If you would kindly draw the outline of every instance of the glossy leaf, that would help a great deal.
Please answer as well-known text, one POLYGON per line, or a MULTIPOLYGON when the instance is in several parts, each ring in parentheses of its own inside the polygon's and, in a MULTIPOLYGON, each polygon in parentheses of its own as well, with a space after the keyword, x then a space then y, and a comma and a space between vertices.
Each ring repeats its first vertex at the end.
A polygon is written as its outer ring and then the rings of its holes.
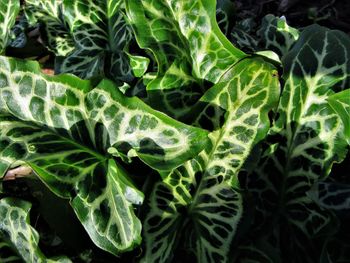
POLYGON ((290 235, 291 242, 284 249, 288 250, 292 245, 303 251, 302 257, 308 253, 308 242, 312 244, 311 238, 321 233, 332 221, 332 213, 319 206, 306 194, 315 183, 327 177, 334 162, 341 162, 346 154, 346 143, 343 137, 344 127, 341 120, 328 105, 327 100, 334 92, 346 87, 349 80, 350 66, 349 56, 350 44, 350 38, 340 31, 329 30, 314 24, 304 30, 291 50, 285 55, 283 61, 285 85, 283 94, 280 102, 276 121, 270 132, 265 149, 262 154, 261 159, 248 177, 250 191, 256 192, 257 210, 261 212, 258 223, 268 225, 272 222, 280 222, 281 228, 274 235, 290 235), (281 232, 284 225, 288 232, 281 232))
POLYGON ((242 198, 240 194, 237 174, 254 145, 266 135, 269 126, 268 111, 276 106, 279 93, 278 81, 274 74, 276 70, 270 65, 259 59, 245 59, 230 70, 220 83, 209 90, 202 99, 227 110, 224 126, 209 135, 211 141, 198 156, 172 172, 160 183, 156 187, 152 194, 150 203, 151 211, 147 216, 145 225, 146 253, 143 262, 165 262, 171 258, 175 247, 179 241, 179 234, 186 230, 191 233, 192 245, 199 262, 228 262, 227 255, 239 221, 242 214, 242 198))
POLYGON ((114 254, 130 249, 139 243, 141 226, 133 211, 132 204, 141 204, 143 195, 131 184, 125 171, 111 160, 111 153, 117 156, 132 154, 137 154, 143 161, 160 170, 173 168, 197 154, 206 143, 207 133, 202 130, 181 124, 160 113, 153 110, 136 98, 126 98, 110 81, 102 81, 99 86, 93 88, 90 83, 71 76, 47 76, 41 74, 37 63, 20 61, 1 57, 0 80, 0 113, 0 135, 1 170, 2 174, 12 165, 19 161, 27 162, 51 190, 61 197, 71 199, 72 205, 87 231, 98 246, 114 254))
POLYGON ((350 143, 350 89, 347 89, 343 91, 333 95, 328 98, 328 102, 333 109, 339 116, 342 119, 344 127, 344 135, 348 142, 349 145, 350 143))
MULTIPOLYGON (((244 53, 232 46, 222 33, 219 28, 216 21, 216 14, 215 1, 211 0, 185 1, 174 1, 170 0, 164 1, 143 1, 127 0, 127 13, 129 20, 133 27, 137 41, 141 48, 147 49, 151 50, 158 64, 158 78, 162 79, 165 75, 167 80, 156 80, 160 82, 172 83, 171 87, 177 87, 186 86, 191 82, 203 79, 216 83, 227 69, 244 57, 244 53), (178 74, 172 74, 167 70, 171 68, 173 72, 178 72, 178 74)), ((165 83, 159 87, 154 87, 154 85, 150 85, 150 89, 157 89, 170 88, 165 83)))
POLYGON ((82 78, 88 78, 106 76, 117 81, 121 81, 130 82, 133 78, 133 76, 127 55, 122 51, 131 39, 131 31, 125 20, 121 9, 123 1, 118 0, 106 1, 87 1, 79 0, 77 1, 63 0, 64 14, 64 20, 68 23, 70 32, 75 42, 75 48, 73 53, 63 60, 59 72, 64 73, 72 73, 82 78))
POLYGON ((58 259, 47 259, 38 246, 39 242, 39 236, 36 230, 30 225, 29 218, 29 212, 32 205, 28 202, 13 198, 4 198, 0 200, 0 258, 1 262, 20 262, 23 260, 24 262, 53 263, 57 262, 64 263, 68 263, 72 261, 65 257, 61 257, 58 259))
POLYGON ((53 192, 62 197, 71 199, 71 203, 78 217, 96 245, 116 255, 121 251, 128 250, 140 242, 140 236, 141 224, 134 214, 132 204, 141 204, 144 196, 128 181, 126 172, 117 167, 113 160, 108 160, 99 153, 92 150, 76 141, 63 137, 59 134, 43 129, 38 125, 21 121, 12 117, 0 116, 0 122, 2 143, 9 143, 10 147, 7 147, 7 151, 13 149, 12 153, 17 155, 17 160, 26 161, 53 192))
POLYGON ((9 44, 11 36, 11 29, 14 25, 16 20, 16 17, 19 12, 20 6, 19 0, 10 0, 8 1, 1 1, 0 4, 0 54, 3 54, 7 45, 9 44))

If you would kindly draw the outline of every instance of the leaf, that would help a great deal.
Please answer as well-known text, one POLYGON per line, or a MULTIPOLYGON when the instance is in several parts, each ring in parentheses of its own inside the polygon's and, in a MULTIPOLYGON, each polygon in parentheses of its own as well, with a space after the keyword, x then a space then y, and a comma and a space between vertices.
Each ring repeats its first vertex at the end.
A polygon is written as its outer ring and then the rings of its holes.
POLYGON ((77 216, 96 245, 116 255, 122 251, 129 250, 140 243, 141 224, 134 214, 132 204, 141 204, 144 196, 127 180, 127 175, 122 169, 117 167, 113 160, 108 160, 100 154, 89 149, 85 146, 44 129, 40 126, 0 115, 1 138, 5 139, 20 148, 23 155, 17 158, 30 165, 47 186, 56 194, 63 198, 69 198, 77 216))
POLYGON ((6 47, 9 43, 10 39, 11 28, 15 25, 16 17, 19 12, 20 6, 19 0, 11 0, 7 1, 2 1, 0 4, 0 55, 4 53, 6 47))
POLYGON ((25 5, 24 11, 27 18, 30 24, 34 25, 39 23, 43 34, 42 35, 47 44, 48 48, 58 56, 65 56, 72 52, 75 44, 67 24, 64 20, 62 11, 63 7, 62 4, 64 0, 26 0, 25 5))
POLYGON ((13 27, 11 31, 13 36, 11 42, 10 41, 10 46, 14 48, 24 48, 24 47, 27 43, 27 38, 26 31, 29 25, 25 15, 20 15, 20 16, 17 22, 13 27))
POLYGON ((324 208, 339 211, 345 211, 350 209, 350 186, 345 184, 329 182, 319 182, 312 187, 306 194, 319 205, 324 208))
POLYGON ((111 152, 115 149, 119 152, 127 155, 136 153, 142 160, 156 169, 165 170, 174 168, 197 154, 207 142, 207 132, 179 123, 160 113, 153 110, 136 98, 126 98, 110 81, 103 81, 95 88, 88 82, 69 75, 49 76, 41 74, 37 63, 27 62, 1 57, 0 62, 0 164, 2 174, 17 161, 24 161, 28 163, 51 190, 61 197, 71 199, 72 205, 85 228, 97 245, 114 254, 133 248, 140 240, 139 233, 141 229, 140 223, 133 213, 132 204, 141 204, 143 195, 131 184, 125 171, 119 166, 112 162, 111 152))
POLYGON ((234 3, 229 0, 220 0, 216 1, 216 13, 217 23, 220 29, 223 33, 223 34, 227 36, 229 32, 230 29, 230 25, 232 22, 236 13, 235 7, 234 3))
POLYGON ((131 30, 126 22, 122 11, 123 5, 123 1, 118 0, 106 1, 86 1, 80 0, 76 1, 64 0, 63 5, 64 11, 63 15, 65 20, 69 26, 69 31, 73 38, 75 43, 75 51, 65 58, 59 69, 59 73, 72 73, 82 78, 88 78, 106 76, 117 81, 121 81, 130 82, 133 78, 132 70, 130 66, 128 56, 123 50, 131 39, 131 30))
POLYGON ((242 199, 239 189, 237 174, 254 145, 266 135, 269 126, 268 111, 276 106, 279 92, 279 86, 274 67, 259 58, 255 59, 245 59, 232 68, 221 81, 207 92, 201 100, 225 108, 227 112, 224 125, 209 135, 211 141, 197 157, 171 172, 162 182, 157 184, 151 196, 150 205, 151 209, 144 224, 146 244, 146 251, 143 262, 166 262, 171 259, 172 253, 179 242, 179 233, 186 231, 191 238, 191 243, 196 254, 198 262, 226 262, 231 242, 235 234, 237 226, 242 214, 242 199))
POLYGON ((79 141, 83 141, 82 134, 73 134, 79 125, 84 126, 88 134, 87 138, 92 146, 105 151, 111 146, 127 154, 131 149, 135 150, 140 158, 155 169, 170 170, 197 154, 205 146, 207 134, 205 131, 178 122, 152 109, 137 98, 128 98, 118 91, 112 82, 105 80, 100 83, 97 87, 93 88, 90 83, 67 75, 55 77, 40 74, 37 62, 25 62, 2 57, 0 61, 1 65, 1 90, 0 111, 10 114, 25 121, 32 121, 41 125, 45 125, 55 131, 62 129, 69 131, 66 135, 79 141), (94 131, 102 134, 100 138, 94 138, 94 131), (45 113, 40 109, 46 109, 45 113))
POLYGON ((328 102, 333 109, 339 116, 343 122, 344 128, 344 135, 348 142, 349 145, 350 143, 350 89, 346 89, 346 90, 340 92, 333 95, 328 98, 328 102))
POLYGON ((30 225, 29 218, 29 213, 31 206, 29 202, 7 197, 0 200, 0 254, 0 258, 1 262, 8 262, 24 260, 26 262, 43 262, 53 263, 55 262, 68 263, 72 261, 65 257, 61 257, 57 259, 47 259, 38 246, 39 240, 39 236, 36 230, 30 225))
POLYGON ((224 73, 227 70, 240 59, 246 55, 232 46, 222 33, 219 28, 216 21, 216 12, 215 1, 211 0, 198 0, 190 2, 176 1, 171 0, 163 1, 158 0, 150 2, 148 1, 142 1, 128 0, 126 3, 126 9, 128 18, 134 30, 137 41, 140 47, 151 51, 155 57, 158 64, 158 77, 157 82, 164 84, 160 86, 149 84, 148 89, 160 89, 169 88, 169 86, 162 83, 166 81, 167 85, 169 81, 162 80, 163 76, 171 77, 171 83, 176 83, 176 86, 171 84, 170 88, 187 86, 192 82, 196 82, 204 79, 216 83, 224 73), (170 69, 174 72, 180 72, 180 74, 172 74, 167 70, 170 69))
POLYGON ((132 71, 135 77, 142 77, 145 73, 146 72, 150 61, 149 58, 141 56, 135 55, 133 55, 129 53, 127 53, 128 57, 129 57, 130 65, 132 69, 132 71))
POLYGON ((288 25, 285 16, 279 18, 273 15, 268 14, 263 18, 261 27, 256 34, 260 37, 260 41, 263 49, 270 49, 275 52, 282 57, 288 52, 299 38, 299 31, 296 29, 288 25))
POLYGON ((345 158, 347 146, 343 138, 344 128, 340 118, 332 111, 327 102, 328 97, 338 90, 346 87, 349 80, 350 66, 349 56, 350 44, 350 38, 341 32, 314 25, 306 28, 292 48, 284 57, 282 61, 284 72, 285 87, 279 106, 276 121, 269 134, 261 159, 248 177, 248 189, 256 194, 257 209, 259 213, 259 228, 264 229, 266 224, 277 222, 280 226, 277 235, 290 236, 290 240, 287 247, 281 242, 282 249, 287 250, 294 246, 308 254, 307 243, 313 244, 311 239, 322 232, 326 227, 332 223, 332 213, 320 207, 306 194, 314 184, 327 177, 334 162, 340 162, 345 158))
POLYGON ((106 1, 72 1, 68 0, 52 1, 36 1, 30 0, 26 5, 25 11, 29 20, 33 22, 40 22, 44 30, 48 46, 55 54, 64 58, 56 61, 56 71, 59 73, 72 73, 82 78, 87 79, 106 76, 118 82, 124 81, 129 82, 134 78, 127 54, 123 51, 131 39, 131 30, 126 23, 122 12, 123 6, 123 1, 118 0, 106 1))
POLYGON ((259 42, 256 36, 254 36, 255 29, 256 25, 253 18, 248 18, 241 21, 240 21, 234 26, 230 33, 230 38, 233 43, 239 48, 243 50, 246 50, 250 52, 253 52, 257 50, 259 42))

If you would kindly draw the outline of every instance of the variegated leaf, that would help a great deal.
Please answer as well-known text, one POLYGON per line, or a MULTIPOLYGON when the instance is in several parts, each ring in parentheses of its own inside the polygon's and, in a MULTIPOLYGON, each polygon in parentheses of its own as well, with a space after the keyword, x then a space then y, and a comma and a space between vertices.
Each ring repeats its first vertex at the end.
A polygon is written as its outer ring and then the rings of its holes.
MULTIPOLYGON (((0 152, 4 154, 9 153, 15 156, 16 160, 23 161, 30 165, 37 174, 52 191, 63 198, 69 198, 78 217, 96 245, 116 255, 122 251, 129 250, 140 243, 141 224, 133 212, 133 204, 141 204, 144 196, 129 182, 127 174, 120 168, 118 168, 112 159, 107 160, 108 156, 104 156, 96 150, 91 149, 92 141, 80 141, 77 137, 75 142, 72 138, 64 138, 61 132, 57 134, 36 124, 22 121, 13 117, 0 115, 0 136, 2 145, 9 145, 5 148, 0 148, 0 152)), ((83 123, 71 130, 78 136, 82 135, 83 123), (80 127, 81 131, 74 131, 80 127)), ((104 135, 96 132, 96 137, 104 135)))
POLYGON ((0 62, 0 82, 1 86, 0 112, 6 113, 25 121, 30 121, 47 126, 54 131, 61 129, 67 130, 67 136, 79 141, 84 141, 83 134, 74 135, 72 128, 81 125, 86 127, 84 133, 94 147, 101 147, 105 150, 112 147, 126 154, 133 154, 131 148, 145 162, 156 169, 167 170, 174 168, 197 154, 205 146, 207 133, 203 130, 188 126, 174 120, 152 109, 137 98, 127 98, 118 90, 112 82, 105 80, 100 83, 97 87, 93 88, 90 82, 81 80, 72 76, 66 75, 55 77, 40 74, 40 70, 37 63, 27 62, 1 57, 0 62), (97 131, 101 131, 102 137, 95 137, 97 131))
POLYGON ((72 36, 69 31, 68 25, 64 20, 62 11, 63 7, 62 4, 64 0, 26 0, 24 10, 27 18, 29 22, 33 25, 39 23, 41 28, 42 36, 46 42, 49 49, 54 52, 58 56, 66 56, 74 50, 74 42, 72 36))
MULTIPOLYGON (((216 83, 225 71, 239 60, 245 56, 245 54, 231 45, 220 30, 216 21, 216 2, 212 0, 180 1, 166 0, 141 1, 127 0, 127 14, 130 22, 133 26, 138 43, 141 47, 152 51, 158 63, 158 78, 164 76, 169 68, 176 66, 173 70, 181 73, 180 77, 173 76, 173 83, 177 77, 178 87, 185 86, 190 79, 199 80, 204 79, 216 83)), ((163 86, 157 88, 160 90, 163 86)), ((164 85, 165 88, 169 86, 164 85)))
MULTIPOLYGON (((268 138, 269 143, 253 173, 248 176, 250 183, 250 190, 257 193, 256 201, 263 216, 258 221, 268 223, 275 220, 287 228, 290 234, 284 233, 279 234, 291 236, 291 244, 297 246, 302 250, 306 248, 307 239, 313 237, 322 231, 331 221, 332 214, 324 208, 320 207, 306 194, 315 183, 327 177, 334 162, 340 162, 344 159, 346 152, 346 143, 343 136, 344 127, 338 115, 334 113, 327 102, 328 97, 338 91, 347 87, 350 79, 350 38, 340 31, 329 30, 314 24, 304 30, 292 48, 284 57, 283 61, 285 85, 283 94, 280 102, 276 121, 268 138), (306 241, 300 242, 305 237, 306 241)), ((307 249, 303 252, 307 254, 307 249)))
POLYGON ((350 210, 350 187, 349 185, 333 182, 319 182, 312 187, 310 191, 307 192, 307 195, 319 205, 324 208, 332 210, 341 211, 345 211, 350 210))
POLYGON ((61 257, 57 259, 48 259, 41 251, 38 245, 39 243, 39 236, 36 230, 30 225, 29 218, 29 213, 31 206, 29 202, 13 198, 4 198, 0 200, 0 258, 1 262, 25 262, 52 263, 69 263, 72 261, 65 257, 61 257))
POLYGON ((179 233, 186 230, 191 238, 191 248, 195 250, 198 262, 228 262, 228 254, 231 242, 235 234, 237 225, 242 215, 242 199, 239 189, 237 174, 251 150, 254 144, 263 138, 267 132, 269 125, 267 114, 270 109, 276 107, 279 95, 279 84, 275 74, 276 70, 261 59, 245 59, 232 68, 221 81, 207 92, 202 99, 227 110, 224 126, 210 134, 210 140, 205 149, 197 157, 171 172, 162 182, 158 183, 152 194, 150 203, 151 209, 145 221, 146 250, 144 262, 166 262, 170 259, 175 248, 179 241, 179 233))
POLYGON ((147 70, 150 60, 149 58, 142 56, 137 55, 133 55, 129 53, 126 52, 127 55, 129 59, 130 66, 135 77, 142 77, 145 73, 147 70))
POLYGON ((266 15, 262 21, 262 25, 257 34, 260 38, 260 43, 263 49, 268 49, 272 50, 282 57, 290 50, 295 43, 299 37, 299 31, 296 29, 288 25, 285 17, 279 18, 273 15, 266 15))
POLYGON ((11 35, 11 29, 14 25, 16 20, 16 17, 19 12, 20 6, 20 1, 18 0, 11 0, 7 1, 1 1, 0 4, 0 55, 4 53, 6 47, 9 43, 11 35))
POLYGON ((257 38, 254 34, 256 29, 255 30, 256 24, 253 18, 248 18, 238 22, 233 28, 230 33, 230 38, 233 43, 239 48, 250 52, 255 52, 258 48, 258 46, 259 42, 257 38))
POLYGON ((72 199, 72 205, 87 231, 98 246, 114 254, 130 249, 139 243, 141 226, 133 211, 132 204, 140 204, 143 198, 141 193, 129 182, 126 173, 111 160, 111 155, 120 156, 137 154, 143 161, 160 170, 172 169, 197 154, 206 145, 207 135, 205 131, 179 123, 160 113, 153 110, 136 98, 126 98, 110 81, 104 81, 94 88, 90 83, 69 75, 55 76, 42 75, 36 62, 27 62, 1 57, 0 62, 0 135, 1 176, 12 165, 19 161, 27 162, 51 190, 62 197, 72 199))
POLYGON ((346 90, 340 92, 333 95, 328 98, 328 102, 333 109, 339 116, 342 119, 344 127, 344 135, 348 142, 349 145, 350 143, 350 89, 346 89, 346 90))
POLYGON ((82 78, 89 78, 99 76, 106 76, 117 81, 122 81, 129 82, 134 78, 127 55, 123 50, 131 39, 131 30, 126 22, 122 11, 123 1, 117 0, 105 1, 79 0, 75 1, 63 0, 64 18, 67 22, 69 26, 69 30, 75 42, 75 51, 62 61, 59 71, 61 73, 72 73, 82 78))

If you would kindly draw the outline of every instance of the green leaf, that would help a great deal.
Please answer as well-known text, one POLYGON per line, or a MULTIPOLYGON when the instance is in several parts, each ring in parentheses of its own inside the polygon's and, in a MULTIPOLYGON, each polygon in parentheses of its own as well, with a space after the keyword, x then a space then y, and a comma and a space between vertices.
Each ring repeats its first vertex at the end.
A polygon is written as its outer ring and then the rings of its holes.
POLYGON ((339 116, 343 122, 344 128, 344 135, 348 142, 349 145, 350 143, 350 89, 347 89, 343 91, 330 96, 328 99, 328 102, 333 109, 339 116))
MULTIPOLYGON (((76 213, 89 235, 96 245, 116 255, 122 251, 129 250, 140 243, 141 224, 134 214, 132 204, 141 204, 144 196, 127 179, 128 175, 122 169, 117 167, 112 159, 108 160, 96 150, 94 151, 76 141, 62 136, 37 125, 6 116, 0 115, 1 141, 10 142, 13 149, 12 153, 18 155, 17 160, 24 161, 31 166, 44 183, 56 194, 63 198, 69 198, 76 213)), ((82 143, 90 144, 92 142, 84 141, 82 143)), ((12 148, 7 147, 7 152, 12 148)))
POLYGON ((110 147, 116 148, 122 152, 127 153, 132 149, 136 151, 138 156, 145 162, 156 169, 169 170, 179 165, 197 154, 205 146, 207 133, 203 130, 180 123, 152 109, 137 98, 127 98, 118 90, 112 82, 105 80, 100 83, 97 87, 93 88, 90 83, 68 75, 54 77, 41 74, 37 63, 21 61, 2 57, 0 61, 1 68, 0 72, 1 88, 0 111, 12 115, 25 121, 30 121, 46 126, 55 131, 63 129, 68 131, 67 135, 78 141, 84 141, 82 134, 74 134, 74 128, 79 132, 79 125, 85 126, 88 137, 92 146, 105 151, 110 147), (101 132, 101 137, 94 137, 96 132, 101 132))
POLYGON ((39 23, 42 34, 42 36, 47 44, 48 48, 58 56, 66 56, 74 50, 74 41, 69 31, 68 25, 64 20, 62 12, 63 6, 62 7, 63 0, 26 0, 24 10, 27 18, 30 24, 34 25, 39 23))
POLYGON ((152 193, 150 203, 151 209, 146 218, 145 225, 146 253, 143 262, 165 262, 171 258, 174 250, 179 241, 179 233, 186 232, 190 233, 192 246, 199 262, 227 262, 229 249, 242 213, 242 199, 239 189, 237 174, 254 145, 265 136, 269 127, 267 112, 276 106, 279 96, 279 86, 274 67, 258 58, 256 59, 246 59, 240 62, 227 73, 219 83, 209 90, 202 99, 227 110, 224 126, 209 135, 211 141, 197 157, 174 170, 160 183, 156 187, 152 193))
POLYGON ((114 254, 131 249, 140 242, 140 223, 133 213, 132 204, 140 204, 143 198, 141 193, 129 182, 128 177, 121 167, 113 163, 108 150, 115 149, 122 154, 139 156, 142 160, 156 169, 167 170, 174 168, 197 154, 207 142, 207 132, 185 125, 151 109, 137 98, 127 98, 109 81, 103 81, 95 88, 88 82, 69 75, 49 76, 41 74, 37 63, 27 62, 1 57, 0 62, 0 164, 2 175, 12 165, 19 161, 27 162, 51 190, 63 198, 70 198, 74 209, 92 239, 102 248, 114 254))
POLYGON ((11 29, 14 25, 16 20, 16 17, 19 12, 20 7, 20 3, 19 0, 11 0, 7 1, 1 1, 0 6, 0 55, 4 53, 6 47, 9 43, 11 35, 11 29))
POLYGON ((135 55, 134 55, 127 53, 132 71, 135 77, 142 77, 145 73, 146 72, 150 61, 149 58, 141 56, 135 55))
POLYGON ((285 17, 279 18, 273 15, 267 15, 263 18, 261 27, 257 33, 260 38, 260 42, 263 49, 270 49, 275 52, 282 57, 288 52, 299 38, 299 31, 296 29, 288 25, 285 17))
POLYGON ((212 0, 198 0, 190 2, 176 1, 171 0, 163 1, 158 0, 150 2, 144 1, 128 0, 126 3, 127 14, 129 21, 133 27, 137 41, 140 47, 151 51, 155 57, 158 64, 158 79, 155 80, 163 85, 160 86, 149 84, 149 89, 160 89, 172 87, 177 87, 186 86, 193 82, 204 79, 216 83, 226 70, 246 55, 231 45, 220 30, 216 21, 216 3, 212 0), (168 72, 170 71, 179 73, 175 74, 168 72), (161 79, 165 76, 165 80, 161 79))
POLYGON ((64 263, 68 263, 72 261, 65 257, 61 257, 57 259, 47 259, 38 246, 39 240, 39 236, 36 230, 30 225, 29 218, 29 213, 31 206, 29 202, 13 198, 4 198, 0 200, 0 258, 1 262, 6 262, 21 261, 21 259, 26 262, 51 263, 57 262, 64 263))
POLYGON ((123 50, 131 39, 131 30, 126 22, 122 11, 123 7, 123 1, 117 0, 106 1, 78 0, 76 1, 64 0, 63 5, 64 11, 63 15, 65 20, 69 26, 69 31, 73 38, 75 43, 75 48, 73 53, 63 60, 59 70, 60 73, 72 73, 82 78, 88 78, 106 76, 117 81, 121 81, 130 82, 133 78, 132 70, 130 66, 128 56, 123 50))
POLYGON ((64 59, 56 61, 56 70, 59 73, 72 73, 82 78, 87 79, 106 76, 116 81, 124 81, 129 82, 134 78, 127 54, 123 51, 131 39, 131 30, 124 19, 123 10, 123 1, 118 0, 106 1, 84 1, 80 0, 76 1, 64 0, 55 1, 53 0, 47 1, 41 0, 37 1, 31 0, 26 3, 25 11, 29 20, 33 23, 39 22, 43 29, 48 48, 64 59))
POLYGON ((290 243, 287 247, 296 246, 303 251, 307 247, 305 242, 311 242, 311 238, 321 233, 332 221, 332 213, 319 206, 306 194, 314 184, 326 178, 329 173, 334 162, 340 162, 345 158, 347 145, 344 139, 344 127, 340 118, 329 106, 327 100, 334 92, 346 88, 350 79, 350 62, 349 58, 350 38, 340 31, 330 30, 317 25, 313 25, 305 29, 290 51, 284 56, 282 63, 284 70, 285 87, 279 106, 276 121, 270 132, 263 153, 252 174, 248 176, 248 189, 256 194, 257 210, 261 213, 259 219, 264 229, 264 223, 279 222, 281 231, 283 225, 289 232, 279 232, 275 235, 290 235, 290 243), (299 236, 303 234, 303 240, 299 236))

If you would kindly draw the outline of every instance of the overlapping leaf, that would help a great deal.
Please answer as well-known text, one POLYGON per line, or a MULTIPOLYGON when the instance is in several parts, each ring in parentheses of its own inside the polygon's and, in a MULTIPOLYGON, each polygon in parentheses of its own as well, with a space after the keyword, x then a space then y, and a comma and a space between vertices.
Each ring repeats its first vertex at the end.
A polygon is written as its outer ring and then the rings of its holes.
POLYGON ((35 24, 39 23, 41 28, 42 34, 47 44, 48 48, 52 51, 58 56, 65 56, 72 52, 74 49, 75 44, 71 34, 70 34, 68 26, 63 17, 63 12, 62 14, 63 5, 62 7, 63 0, 29 0, 25 2, 25 7, 24 11, 28 20, 31 24, 35 24))
MULTIPOLYGON (((346 153, 346 142, 343 135, 344 127, 340 118, 328 105, 327 98, 335 92, 347 87, 350 74, 350 39, 344 33, 313 25, 303 31, 298 41, 290 51, 285 56, 283 60, 285 84, 284 91, 280 102, 277 119, 268 139, 270 144, 264 152, 260 161, 253 173, 248 177, 253 183, 250 188, 258 193, 256 201, 263 214, 267 224, 280 220, 281 225, 280 232, 284 226, 289 229, 293 246, 297 246, 303 252, 306 260, 308 251, 307 243, 311 238, 320 233, 331 221, 331 213, 316 204, 306 193, 317 182, 327 177, 333 163, 342 161, 346 153), (276 219, 271 219, 268 215, 273 216, 271 211, 279 211, 276 219)), ((261 222, 265 221, 260 218, 261 222)))
POLYGON ((22 260, 26 262, 51 263, 59 262, 62 263, 68 263, 72 261, 64 256, 56 259, 48 259, 41 251, 38 245, 39 241, 39 236, 35 229, 30 225, 29 218, 29 212, 31 207, 31 203, 22 200, 11 198, 4 198, 0 200, 0 258, 1 262, 21 262, 22 260))
POLYGON ((130 183, 127 174, 115 164, 107 150, 117 156, 125 156, 129 153, 136 154, 145 162, 157 169, 163 170, 175 167, 198 153, 206 143, 207 132, 177 122, 164 115, 153 110, 135 98, 125 98, 110 81, 103 81, 94 90, 89 82, 70 76, 51 77, 39 74, 38 64, 31 62, 24 62, 1 57, 0 82, 0 113, 0 130, 1 176, 15 161, 26 161, 54 193, 72 200, 72 205, 90 236, 99 246, 114 254, 130 249, 140 241, 139 233, 141 226, 133 211, 132 204, 140 204, 143 198, 141 193, 130 183))
POLYGON ((164 83, 157 89, 169 88, 168 82, 179 87, 183 86, 197 79, 204 79, 216 83, 225 71, 243 57, 244 53, 232 46, 222 33, 219 28, 216 21, 216 14, 215 1, 211 0, 205 1, 174 1, 170 0, 164 1, 141 1, 127 0, 127 15, 134 29, 136 38, 140 47, 148 49, 152 51, 158 63, 158 76, 162 77, 166 76, 165 80, 158 80, 164 83), (178 72, 182 75, 180 77, 167 71, 172 68, 172 72, 178 72))
POLYGON ((44 30, 43 36, 47 38, 48 47, 58 55, 63 57, 57 61, 56 70, 60 73, 71 73, 83 78, 90 78, 106 76, 116 81, 123 81, 130 82, 134 77, 128 55, 124 50, 131 39, 131 31, 124 18, 122 10, 123 6, 123 1, 118 0, 108 1, 72 1, 68 0, 52 1, 41 1, 27 1, 25 11, 30 21, 35 22, 40 22, 44 30))
POLYGON ((260 59, 246 59, 239 63, 227 73, 221 82, 209 90, 204 96, 202 100, 226 109, 227 113, 223 127, 210 134, 210 141, 200 155, 172 172, 160 183, 156 187, 151 197, 151 210, 147 217, 145 224, 146 252, 143 262, 166 262, 172 254, 179 240, 179 233, 187 232, 186 237, 190 236, 190 246, 195 252, 199 262, 226 262, 230 244, 233 238, 242 213, 242 198, 239 192, 237 174, 254 144, 266 135, 269 125, 267 112, 277 104, 279 87, 274 68, 260 59))
POLYGON ((16 19, 16 17, 19 11, 20 5, 19 0, 11 0, 7 1, 1 1, 0 4, 0 54, 4 53, 6 47, 9 43, 11 35, 11 30, 12 26, 14 26, 16 19))
POLYGON ((116 80, 131 81, 133 77, 127 55, 122 51, 131 39, 131 33, 129 28, 125 21, 121 8, 123 2, 119 0, 107 1, 78 1, 63 1, 64 15, 64 19, 69 25, 70 32, 75 42, 75 48, 74 52, 64 59, 60 67, 60 72, 71 73, 83 78, 88 78, 105 75, 116 80))

